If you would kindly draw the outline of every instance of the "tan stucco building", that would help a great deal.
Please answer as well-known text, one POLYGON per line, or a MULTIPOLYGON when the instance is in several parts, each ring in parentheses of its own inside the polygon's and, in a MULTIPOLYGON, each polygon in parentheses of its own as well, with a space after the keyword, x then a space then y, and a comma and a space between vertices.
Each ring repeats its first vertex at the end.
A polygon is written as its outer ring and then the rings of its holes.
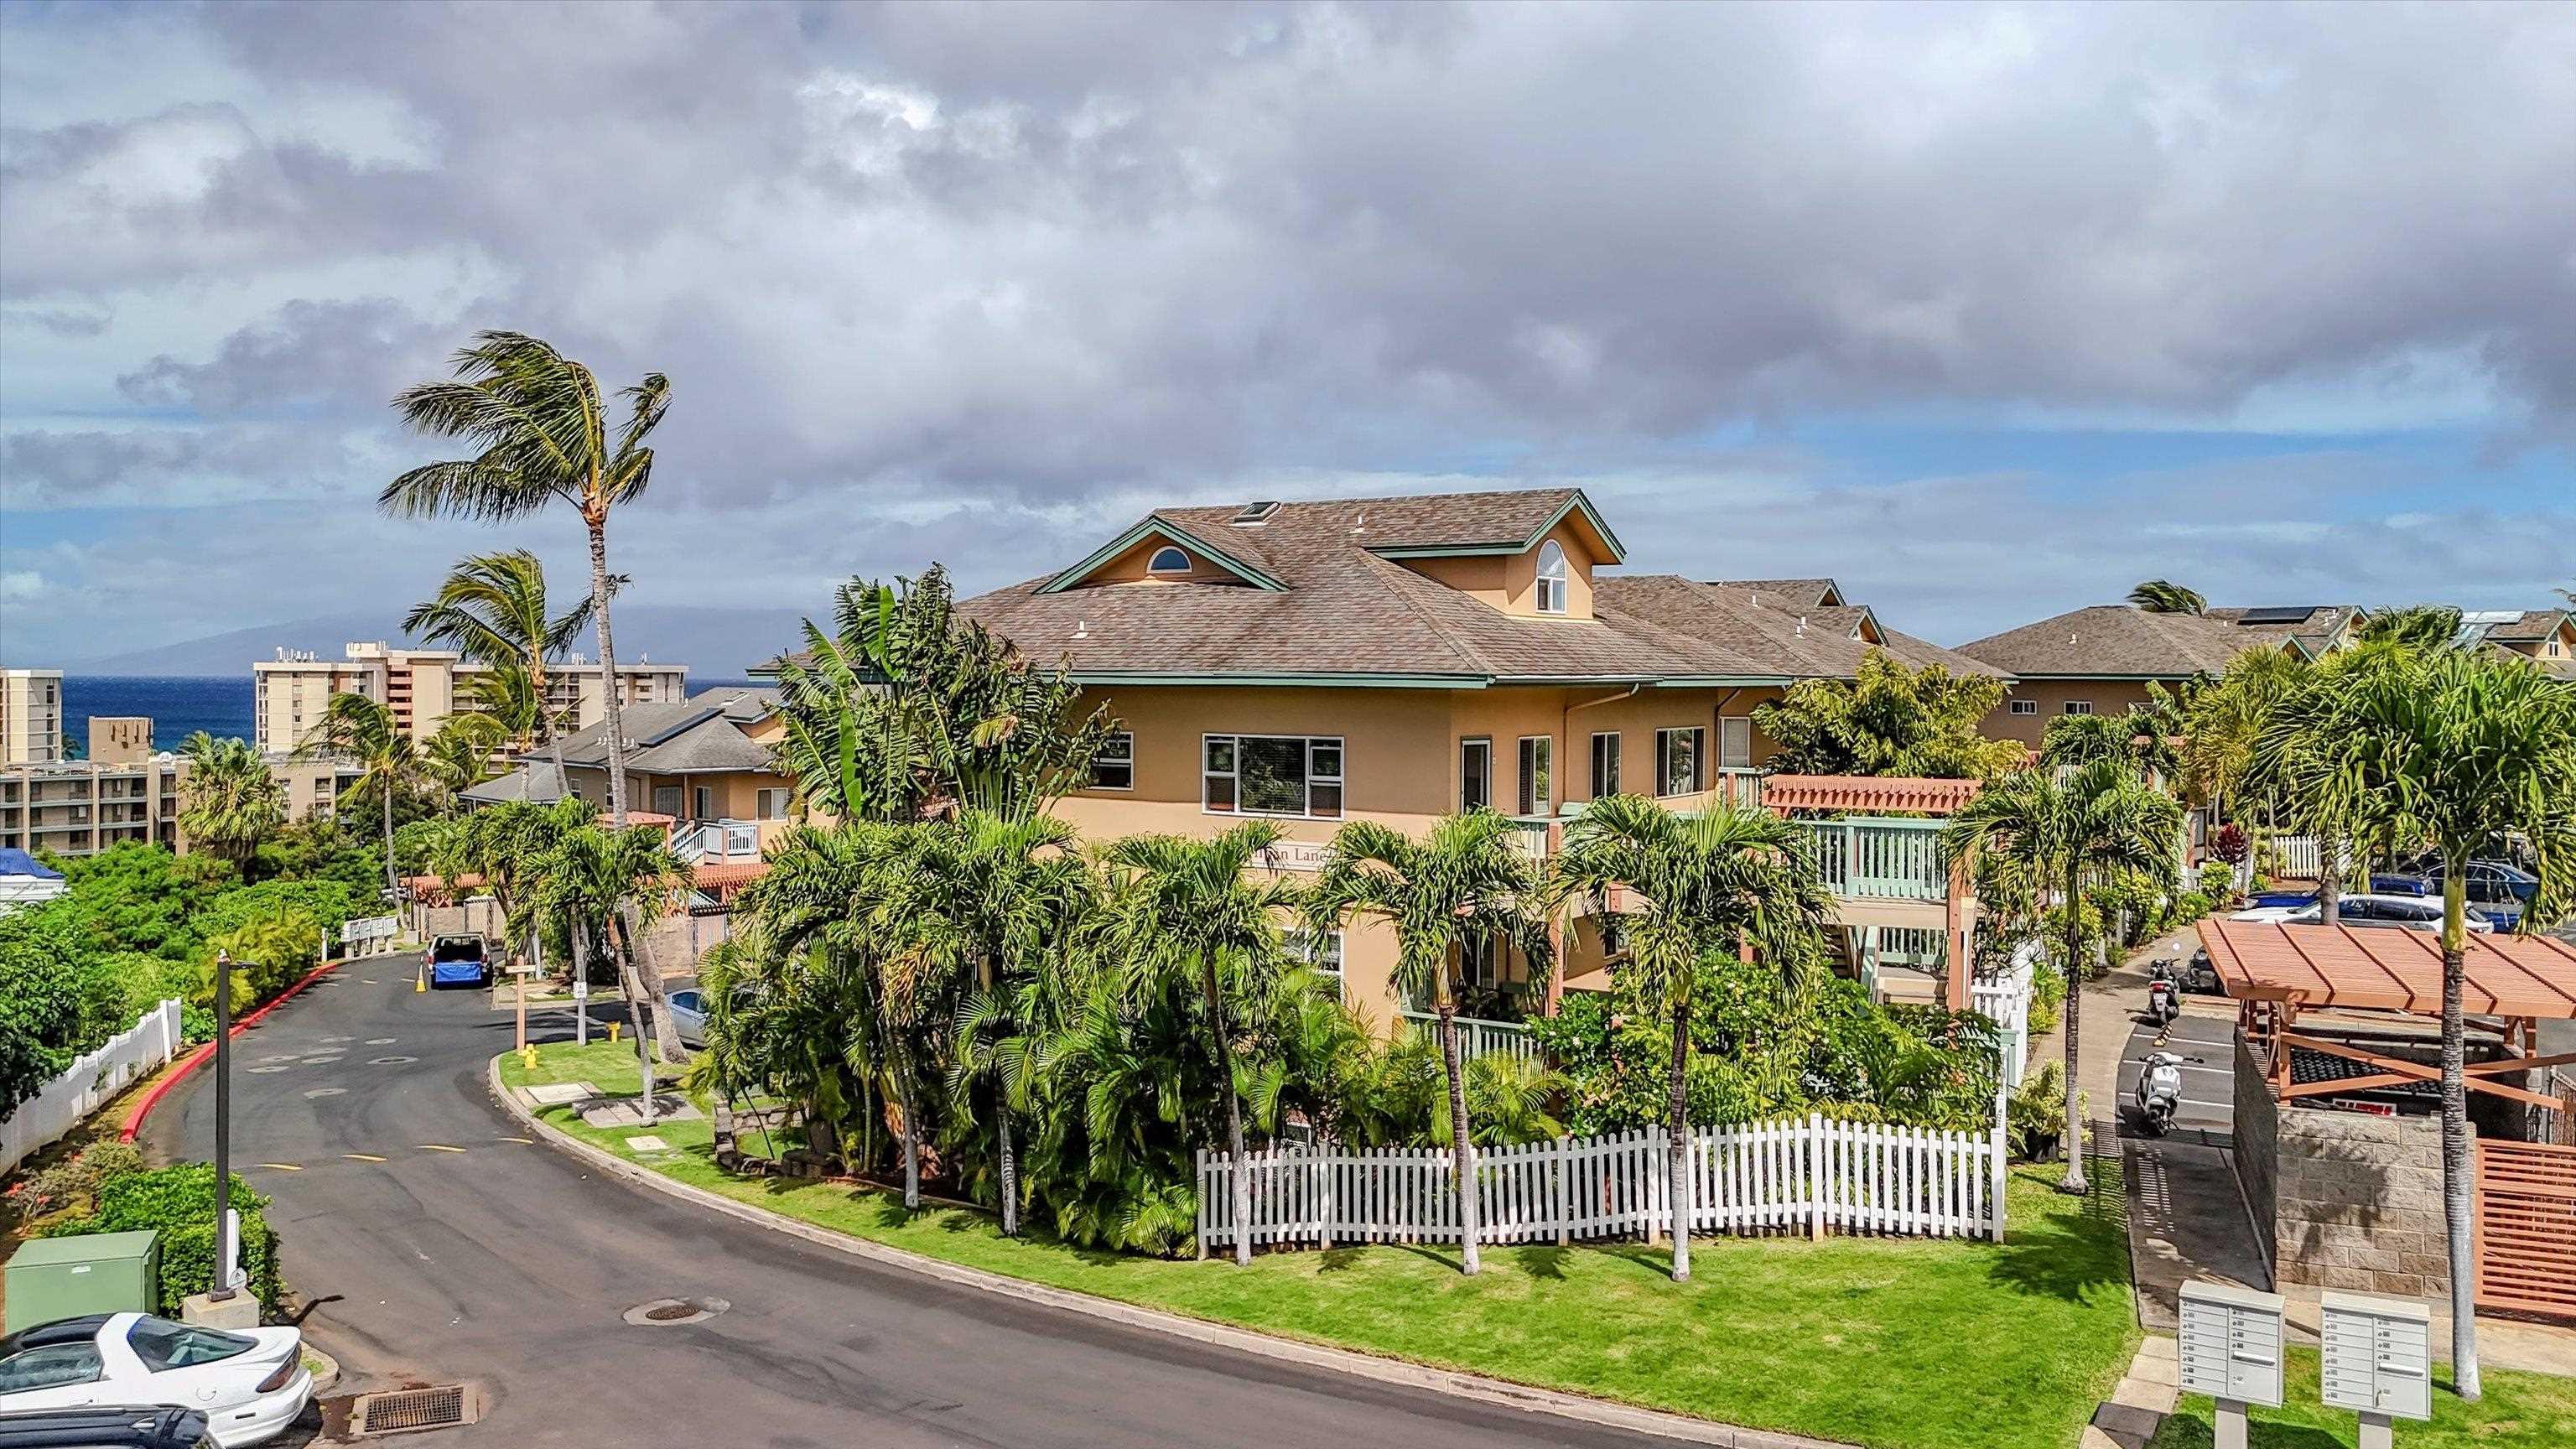
MULTIPOLYGON (((387 705, 410 739, 428 740, 448 716, 472 700, 470 680, 485 667, 450 651, 393 646, 379 641, 349 643, 341 660, 321 659, 310 651, 279 650, 275 659, 255 662, 255 747, 269 754, 292 752, 319 726, 332 694, 354 693, 387 705)), ((549 666, 548 697, 553 710, 572 713, 577 727, 595 724, 604 714, 606 694, 604 667, 577 657, 549 666)), ((671 703, 685 698, 687 667, 639 660, 619 666, 621 705, 671 703)))
POLYGON ((62 671, 56 670, 23 668, 0 668, 0 765, 47 764, 63 759, 62 671))
POLYGON ((2364 612, 2350 605, 2209 609, 2200 614, 2148 612, 2127 604, 2078 609, 1959 646, 1958 652, 2013 677, 2008 697, 1980 726, 1985 735, 2037 747, 2049 722, 2064 715, 2124 713, 2147 704, 2151 683, 2173 688, 2197 676, 2218 673, 2236 656, 2250 650, 2291 650, 2313 658, 2342 645, 2364 612))
POLYGON ((182 768, 167 752, 130 763, 83 761, 0 766, 0 846, 72 856, 92 855, 126 841, 157 841, 176 850, 184 846, 178 830, 182 768))

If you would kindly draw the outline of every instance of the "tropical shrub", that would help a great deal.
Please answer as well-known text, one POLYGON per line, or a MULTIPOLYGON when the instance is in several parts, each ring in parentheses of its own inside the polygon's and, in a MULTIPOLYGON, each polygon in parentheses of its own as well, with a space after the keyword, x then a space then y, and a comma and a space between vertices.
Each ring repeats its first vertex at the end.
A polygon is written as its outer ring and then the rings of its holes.
POLYGON ((37 1219, 74 1208, 90 1211, 99 1188, 108 1178, 144 1170, 145 1163, 139 1148, 113 1139, 97 1141, 33 1173, 10 1189, 10 1199, 22 1219, 37 1219))
POLYGON ((320 964, 325 939, 321 927, 300 908, 285 907, 219 935, 209 942, 198 965, 192 1000, 211 1009, 216 952, 230 952, 231 1010, 238 1014, 272 999, 320 964))
POLYGON ((1915 671, 1878 648, 1868 650, 1852 682, 1819 678, 1794 684, 1779 701, 1754 708, 1755 726, 1780 746, 1771 763, 1778 770, 1799 773, 1980 778, 2010 768, 2023 754, 2019 743, 1984 739, 1978 726, 2000 704, 2006 689, 2000 679, 1954 674, 1935 664, 1915 671))
POLYGON ((87 953, 73 918, 56 903, 0 917, 0 1116, 4 1116, 61 1073, 85 1046, 95 1006, 83 972, 87 953))
MULTIPOLYGON (((2065 1068, 2061 1062, 2049 1061, 2025 1076, 2023 1083, 2009 1098, 2007 1110, 2007 1146, 2013 1158, 2038 1162, 2053 1156, 2064 1133, 2065 1068)), ((2089 1101, 2089 1092, 2078 1093, 2079 1104, 2089 1101)))
MULTIPOLYGON (((151 1229, 159 1232, 160 1270, 158 1312, 174 1311, 186 1297, 210 1291, 214 1284, 216 1244, 215 1177, 211 1164, 191 1163, 159 1169, 121 1172, 106 1177, 95 1187, 95 1206, 89 1214, 48 1225, 44 1236, 55 1237, 151 1229)), ((277 1238, 263 1217, 268 1202, 235 1173, 230 1198, 241 1221, 242 1267, 248 1288, 267 1313, 278 1311, 282 1290, 277 1261, 277 1238)))

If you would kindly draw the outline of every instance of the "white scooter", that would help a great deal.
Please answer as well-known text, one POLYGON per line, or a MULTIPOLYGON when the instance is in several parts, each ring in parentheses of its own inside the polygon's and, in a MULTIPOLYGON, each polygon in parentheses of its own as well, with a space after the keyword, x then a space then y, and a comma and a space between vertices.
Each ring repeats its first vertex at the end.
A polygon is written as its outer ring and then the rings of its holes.
POLYGON ((2135 1099, 2145 1128, 2151 1136, 2163 1136, 2169 1129, 2178 1106, 2182 1082, 2180 1073, 2182 1058, 2175 1053, 2159 1051, 2144 1058, 2145 1069, 2136 1088, 2135 1099))

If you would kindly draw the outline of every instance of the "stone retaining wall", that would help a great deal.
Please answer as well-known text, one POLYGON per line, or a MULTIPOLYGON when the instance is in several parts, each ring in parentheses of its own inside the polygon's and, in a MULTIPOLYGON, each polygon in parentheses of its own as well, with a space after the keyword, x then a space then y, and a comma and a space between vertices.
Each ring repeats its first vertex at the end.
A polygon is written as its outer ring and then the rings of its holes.
POLYGON ((2234 1040, 2233 1164, 2254 1226, 2258 1248, 2268 1268, 2276 1269, 2274 1232, 2277 1215, 2278 1163, 2278 1121, 2282 1108, 2272 1098, 2264 1069, 2240 1030, 2234 1040))
MULTIPOLYGON (((2448 1292, 2438 1117, 2391 1117, 2295 1106, 2277 1109, 2272 1249, 2275 1287, 2292 1284, 2420 1298, 2440 1298, 2448 1292)), ((2249 1153, 2240 1116, 2239 1158, 2249 1153)))

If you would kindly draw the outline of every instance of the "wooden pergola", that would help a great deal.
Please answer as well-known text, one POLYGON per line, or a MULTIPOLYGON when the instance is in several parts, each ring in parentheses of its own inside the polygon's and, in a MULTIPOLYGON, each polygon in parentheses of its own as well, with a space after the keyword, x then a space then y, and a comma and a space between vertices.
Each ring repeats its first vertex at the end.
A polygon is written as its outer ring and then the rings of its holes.
MULTIPOLYGON (((2238 1002, 2247 1039, 2266 1048, 2273 1092, 2278 1101, 2438 1081, 2439 1071, 2426 1064, 2298 1032, 2302 1011, 2333 1008, 2384 1011, 2438 1019, 2441 1013, 2443 964, 2439 936, 2428 931, 2315 924, 2285 925, 2212 919, 2199 924, 2200 939, 2227 994, 2238 1002), (2367 1074, 2297 1084, 2290 1073, 2292 1047, 2354 1061, 2375 1070, 2367 1074)), ((2560 1111, 2562 1101, 2497 1079, 2576 1061, 2576 1053, 2539 1055, 2536 1024, 2543 1019, 2576 1019, 2576 947, 2549 937, 2473 933, 2465 951, 2464 1010, 2478 1027, 2500 1035, 2511 1055, 2466 1066, 2468 1088, 2524 1104, 2560 1111)))
MULTIPOLYGON (((1951 815, 1982 791, 1982 781, 1973 779, 1773 774, 1763 779, 1761 804, 1784 816, 1797 809, 1849 814, 1889 813, 1951 815)), ((1973 968, 1973 891, 1965 861, 1952 863, 1944 905, 1944 942, 1950 966, 1944 976, 1943 1008, 1954 1012, 1968 1009, 1973 968)))

